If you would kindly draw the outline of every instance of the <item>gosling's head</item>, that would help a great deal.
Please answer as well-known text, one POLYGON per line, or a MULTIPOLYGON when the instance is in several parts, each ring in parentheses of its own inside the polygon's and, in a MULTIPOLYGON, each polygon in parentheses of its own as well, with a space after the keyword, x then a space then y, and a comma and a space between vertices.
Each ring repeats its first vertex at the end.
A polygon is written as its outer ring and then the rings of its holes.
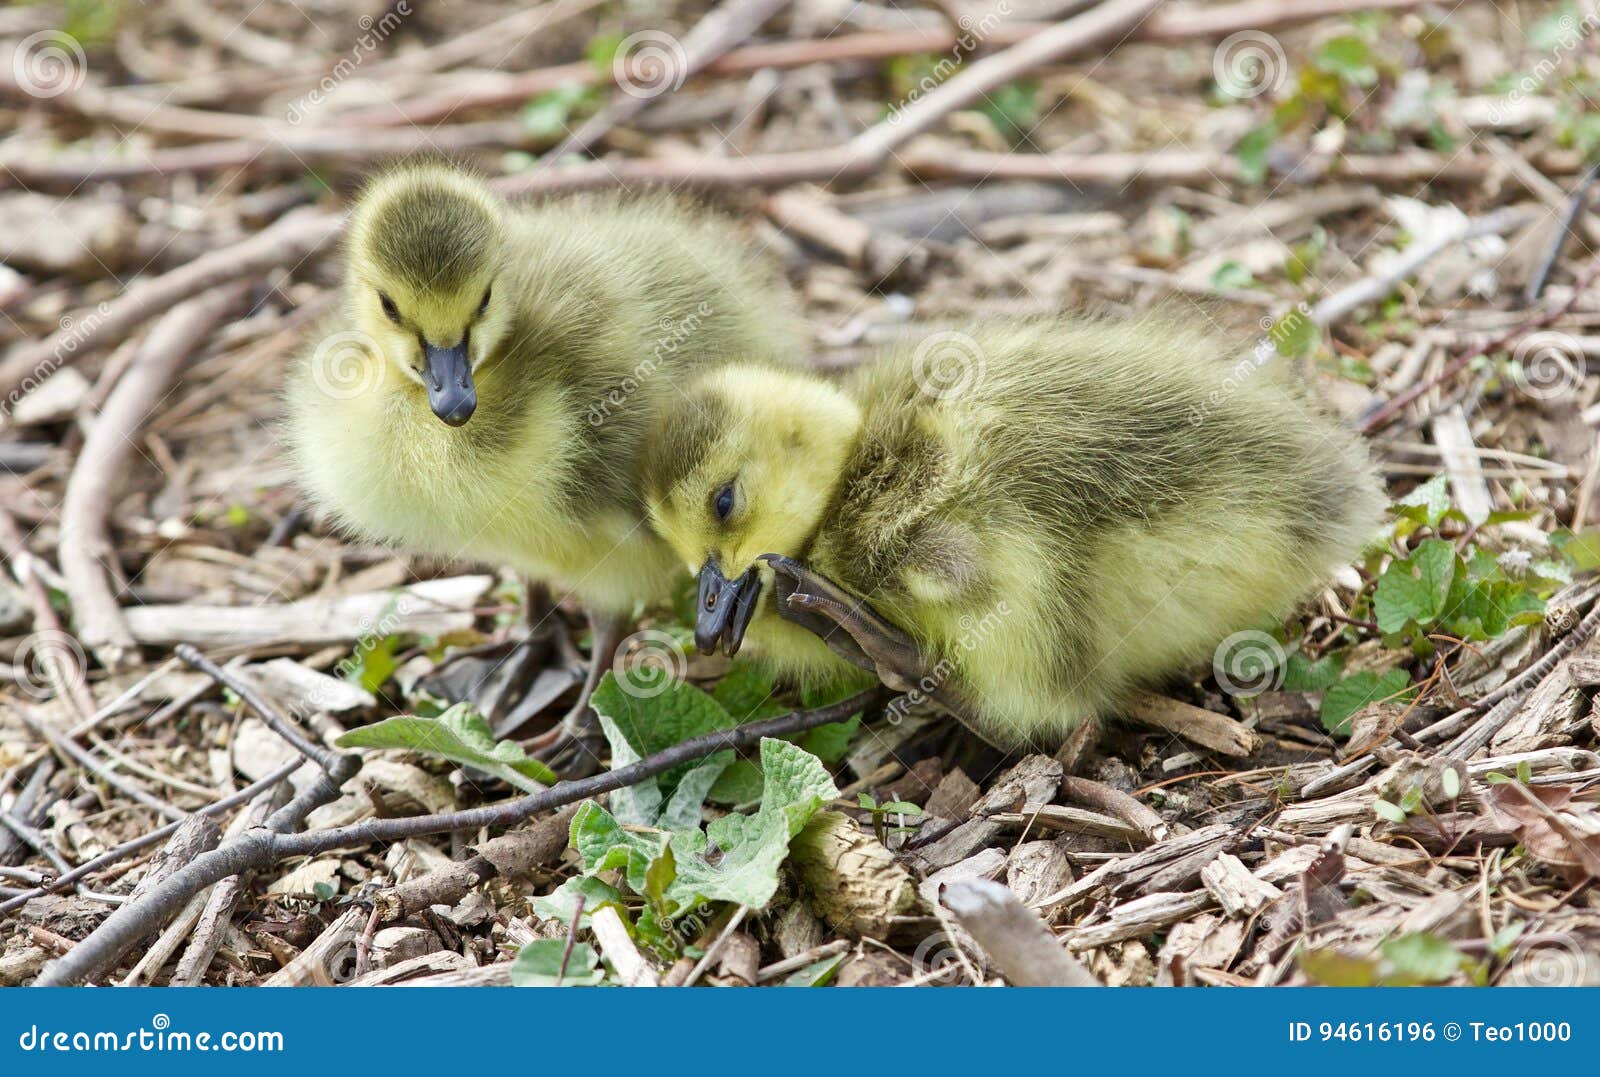
POLYGON ((473 176, 447 165, 408 165, 383 174, 367 186, 354 209, 347 246, 347 278, 356 326, 372 340, 405 381, 421 388, 434 415, 453 427, 469 421, 478 403, 473 373, 509 328, 506 296, 496 295, 495 280, 504 249, 504 208, 498 198, 473 176))
POLYGON ((737 652, 763 587, 762 555, 803 556, 833 495, 862 420, 854 400, 815 377, 751 367, 729 367, 707 374, 689 387, 681 407, 661 419, 651 440, 646 469, 647 502, 654 529, 700 577, 695 639, 701 652, 737 652))

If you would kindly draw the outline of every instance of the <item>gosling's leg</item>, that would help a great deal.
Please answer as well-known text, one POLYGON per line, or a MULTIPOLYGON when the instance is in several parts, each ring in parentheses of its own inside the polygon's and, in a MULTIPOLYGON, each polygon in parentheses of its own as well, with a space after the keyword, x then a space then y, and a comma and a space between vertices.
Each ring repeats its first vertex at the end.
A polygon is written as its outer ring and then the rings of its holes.
POLYGON ((611 668, 628 623, 623 616, 586 610, 591 638, 591 653, 578 699, 556 727, 531 743, 535 755, 569 779, 584 777, 599 771, 605 741, 596 715, 591 705, 591 697, 605 671, 611 668))
POLYGON ((889 688, 906 694, 913 702, 929 699, 968 726, 978 729, 973 710, 951 682, 951 670, 924 652, 908 634, 843 587, 792 559, 778 555, 764 555, 762 559, 773 568, 778 610, 780 615, 816 634, 840 657, 876 674, 889 688))

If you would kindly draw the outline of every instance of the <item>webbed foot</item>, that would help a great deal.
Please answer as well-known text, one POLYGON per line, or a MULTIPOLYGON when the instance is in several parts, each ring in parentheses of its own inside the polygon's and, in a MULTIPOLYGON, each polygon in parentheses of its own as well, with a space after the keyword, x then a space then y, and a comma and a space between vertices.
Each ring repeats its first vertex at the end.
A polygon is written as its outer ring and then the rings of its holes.
POLYGON ((971 710, 948 682, 949 671, 929 655, 903 630, 879 614, 873 607, 835 582, 788 557, 770 554, 761 557, 774 571, 777 610, 781 616, 819 636, 841 658, 874 673, 891 689, 907 694, 914 703, 927 698, 970 726, 971 710))

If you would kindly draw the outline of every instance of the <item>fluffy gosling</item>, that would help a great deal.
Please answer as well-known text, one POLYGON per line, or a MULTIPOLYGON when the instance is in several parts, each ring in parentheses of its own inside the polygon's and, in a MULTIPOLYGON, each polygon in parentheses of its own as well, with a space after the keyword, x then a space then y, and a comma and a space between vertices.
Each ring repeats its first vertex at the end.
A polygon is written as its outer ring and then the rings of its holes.
POLYGON ((640 473, 642 439, 652 419, 697 370, 756 355, 775 362, 798 347, 785 290, 729 225, 688 210, 667 198, 578 197, 521 207, 506 204, 475 176, 445 165, 409 165, 379 175, 355 204, 347 242, 343 305, 289 377, 287 439, 302 486, 344 531, 410 551, 503 564, 578 595, 595 619, 595 654, 587 691, 611 659, 622 625, 637 605, 668 595, 679 564, 646 525, 640 473))
POLYGON ((962 368, 950 384, 934 385, 926 348, 883 354, 846 385, 755 364, 706 372, 655 429, 645 470, 651 523, 700 579, 697 644, 734 652, 744 639, 781 672, 801 678, 837 677, 854 665, 873 671, 892 688, 932 699, 997 745, 1049 744, 1087 714, 1106 711, 1135 689, 1189 667, 1229 634, 1282 615, 1375 535, 1383 501, 1363 449, 1353 437, 1318 416, 1267 369, 1237 380, 1235 348, 1160 318, 1126 322, 1058 319, 987 327, 955 340, 962 368))

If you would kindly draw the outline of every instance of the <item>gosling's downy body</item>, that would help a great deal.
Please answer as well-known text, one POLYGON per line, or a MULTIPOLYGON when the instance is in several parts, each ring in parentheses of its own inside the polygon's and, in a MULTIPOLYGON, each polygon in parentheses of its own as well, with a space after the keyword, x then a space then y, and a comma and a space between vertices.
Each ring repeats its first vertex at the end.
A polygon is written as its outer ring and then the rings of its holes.
POLYGON ((1055 319, 988 327, 942 341, 943 357, 910 348, 879 357, 841 388, 812 376, 752 366, 712 371, 696 381, 680 414, 662 424, 651 444, 647 481, 653 525, 702 578, 701 645, 736 647, 746 622, 752 648, 782 671, 804 678, 835 676, 850 668, 834 651, 941 701, 996 743, 1049 742, 1089 713, 1108 710, 1131 691, 1207 658, 1223 637, 1278 616, 1357 553, 1376 531, 1383 500, 1363 450, 1353 437, 1318 416, 1271 371, 1239 366, 1236 347, 1154 317, 1132 322, 1055 319))
POLYGON ((680 563, 645 525, 640 473, 641 440, 653 417, 697 370, 753 355, 775 362, 798 347, 783 289, 729 226, 663 198, 579 197, 514 208, 460 169, 430 165, 401 167, 371 182, 352 213, 342 311, 314 339, 288 384, 288 439, 301 481, 313 500, 349 532, 411 551, 508 565, 578 595, 591 610, 620 615, 667 593, 680 563))

